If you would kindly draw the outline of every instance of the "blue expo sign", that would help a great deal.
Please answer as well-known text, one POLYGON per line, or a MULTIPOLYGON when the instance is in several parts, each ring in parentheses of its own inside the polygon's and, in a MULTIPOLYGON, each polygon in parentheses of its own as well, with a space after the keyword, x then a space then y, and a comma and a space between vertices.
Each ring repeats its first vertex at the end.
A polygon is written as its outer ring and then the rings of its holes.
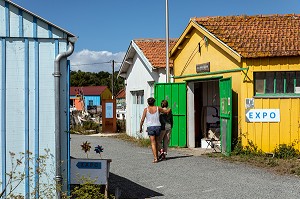
POLYGON ((251 109, 246 111, 246 122, 280 122, 280 110, 278 109, 251 109))
POLYGON ((85 162, 79 162, 76 164, 77 168, 82 169, 101 169, 101 162, 89 162, 83 161, 85 162))

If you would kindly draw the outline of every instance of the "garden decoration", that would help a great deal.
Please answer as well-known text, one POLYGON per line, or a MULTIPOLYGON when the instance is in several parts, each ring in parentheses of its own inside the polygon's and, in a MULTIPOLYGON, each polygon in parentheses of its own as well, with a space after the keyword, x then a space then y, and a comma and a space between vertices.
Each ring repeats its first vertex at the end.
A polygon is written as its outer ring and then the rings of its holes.
POLYGON ((86 141, 87 142, 83 142, 83 144, 81 146, 83 151, 86 153, 88 159, 88 153, 86 152, 90 151, 91 145, 90 147, 90 143, 86 141))
POLYGON ((101 159, 102 159, 101 154, 103 151, 104 150, 103 147, 98 145, 99 146, 96 146, 94 151, 97 153, 99 153, 101 159))

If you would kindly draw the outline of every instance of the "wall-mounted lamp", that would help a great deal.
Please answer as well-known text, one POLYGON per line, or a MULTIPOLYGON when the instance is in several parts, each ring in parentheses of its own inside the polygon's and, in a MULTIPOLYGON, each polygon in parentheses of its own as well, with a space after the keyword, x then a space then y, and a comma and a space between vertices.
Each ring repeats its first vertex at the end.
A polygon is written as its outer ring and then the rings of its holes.
POLYGON ((205 46, 208 47, 208 38, 205 36, 204 38, 205 46))

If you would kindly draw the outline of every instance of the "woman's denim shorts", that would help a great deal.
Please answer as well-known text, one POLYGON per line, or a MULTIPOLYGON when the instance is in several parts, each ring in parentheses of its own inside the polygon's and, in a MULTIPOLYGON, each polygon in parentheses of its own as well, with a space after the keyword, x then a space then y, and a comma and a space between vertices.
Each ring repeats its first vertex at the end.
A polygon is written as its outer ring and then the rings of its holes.
POLYGON ((149 126, 148 128, 147 126, 147 131, 149 136, 159 136, 161 131, 161 127, 159 126, 149 126))

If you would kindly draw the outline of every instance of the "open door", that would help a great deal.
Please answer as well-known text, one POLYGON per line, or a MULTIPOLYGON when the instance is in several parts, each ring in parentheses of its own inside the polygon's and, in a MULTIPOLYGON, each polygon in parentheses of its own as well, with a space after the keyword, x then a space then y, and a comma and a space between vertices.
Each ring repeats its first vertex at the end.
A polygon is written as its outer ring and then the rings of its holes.
POLYGON ((222 153, 228 156, 229 156, 231 152, 232 132, 232 81, 231 77, 229 78, 224 78, 219 80, 220 96, 220 117, 221 143, 221 147, 222 153))
POLYGON ((169 105, 169 106, 172 110, 173 116, 173 125, 171 138, 170 143, 170 147, 186 147, 187 145, 187 132, 186 109, 186 84, 184 83, 159 83, 155 84, 155 93, 156 105, 160 107, 160 102, 164 99, 168 101, 169 105))

